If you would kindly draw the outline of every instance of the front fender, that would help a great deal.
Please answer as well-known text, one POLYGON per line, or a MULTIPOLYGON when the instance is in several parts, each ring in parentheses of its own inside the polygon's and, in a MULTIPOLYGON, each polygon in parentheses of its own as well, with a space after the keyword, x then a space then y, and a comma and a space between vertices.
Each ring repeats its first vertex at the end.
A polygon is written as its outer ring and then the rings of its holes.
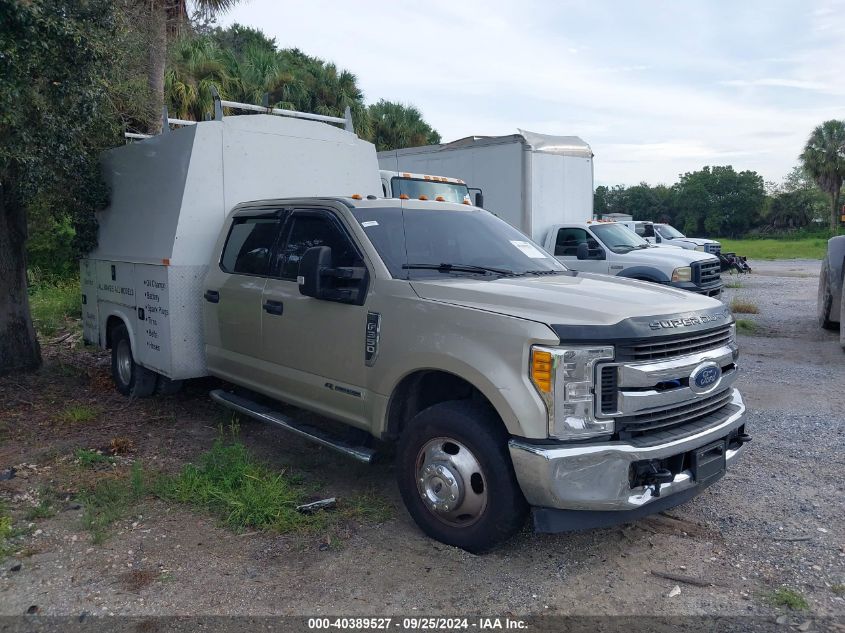
POLYGON ((657 283, 668 283, 672 280, 659 269, 649 266, 632 266, 634 267, 625 268, 616 275, 620 277, 630 278, 643 279, 657 283))

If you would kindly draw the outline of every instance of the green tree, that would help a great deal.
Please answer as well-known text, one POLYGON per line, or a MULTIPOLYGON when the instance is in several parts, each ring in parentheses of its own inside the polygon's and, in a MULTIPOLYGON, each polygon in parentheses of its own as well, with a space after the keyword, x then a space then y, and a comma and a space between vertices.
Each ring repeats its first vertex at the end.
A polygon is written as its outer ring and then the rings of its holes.
POLYGON ((413 106, 382 100, 369 107, 369 115, 373 126, 371 139, 378 151, 397 149, 432 144, 438 144, 441 140, 440 136, 429 124, 425 122, 419 110, 413 106))
POLYGON ((835 233, 839 222, 838 204, 843 182, 845 178, 845 122, 836 120, 829 120, 816 127, 811 134, 800 157, 804 169, 815 181, 821 190, 830 195, 830 230, 835 233))
POLYGON ((756 224, 765 202, 765 189, 762 177, 754 171, 736 172, 732 166, 713 166, 694 172, 684 174, 674 186, 679 219, 685 232, 693 236, 712 235, 738 236, 756 224))
POLYGON ((609 213, 608 201, 609 187, 602 185, 596 187, 594 194, 594 214, 600 217, 605 214, 609 213))
POLYGON ((100 179, 97 158, 102 149, 121 143, 121 123, 114 109, 107 78, 118 60, 110 46, 119 38, 115 4, 108 0, 0 0, 0 12, 4 21, 0 34, 0 57, 3 61, 0 87, 0 279, 0 373, 31 369, 40 365, 40 351, 31 320, 26 285, 27 209, 38 204, 51 204, 73 222, 75 247, 80 251, 89 250, 96 237, 92 211, 103 204, 107 193, 100 179))

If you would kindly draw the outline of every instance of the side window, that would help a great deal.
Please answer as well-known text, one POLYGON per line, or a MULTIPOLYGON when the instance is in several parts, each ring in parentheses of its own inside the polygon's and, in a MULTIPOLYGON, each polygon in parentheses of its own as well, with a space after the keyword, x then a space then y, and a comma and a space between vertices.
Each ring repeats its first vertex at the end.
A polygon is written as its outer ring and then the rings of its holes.
POLYGON ((280 228, 280 219, 274 218, 237 218, 232 226, 223 250, 220 265, 225 272, 253 275, 266 275, 269 271, 269 265, 271 252, 280 228))
POLYGON ((320 246, 329 246, 332 250, 332 258, 334 267, 350 267, 363 264, 354 246, 335 221, 326 216, 313 214, 293 215, 284 246, 280 249, 277 261, 273 267, 282 278, 295 279, 298 274, 300 260, 308 248, 320 246))
MULTIPOLYGON (((567 256, 576 257, 578 244, 588 242, 588 236, 586 230, 578 228, 563 228, 558 231, 555 247, 555 256, 567 256)), ((594 248, 595 240, 590 239, 590 248, 594 248)))
POLYGON ((655 232, 653 224, 643 224, 643 230, 641 234, 642 237, 647 238, 651 237, 655 237, 655 232))

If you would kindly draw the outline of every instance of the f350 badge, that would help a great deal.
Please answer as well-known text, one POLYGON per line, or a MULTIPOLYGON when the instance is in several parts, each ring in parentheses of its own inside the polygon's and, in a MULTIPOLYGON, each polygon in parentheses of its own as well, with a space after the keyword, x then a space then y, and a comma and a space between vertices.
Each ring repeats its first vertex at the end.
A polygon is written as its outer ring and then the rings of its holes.
POLYGON ((368 312, 366 321, 365 340, 365 363, 369 368, 375 364, 378 354, 380 334, 381 317, 380 313, 368 312))

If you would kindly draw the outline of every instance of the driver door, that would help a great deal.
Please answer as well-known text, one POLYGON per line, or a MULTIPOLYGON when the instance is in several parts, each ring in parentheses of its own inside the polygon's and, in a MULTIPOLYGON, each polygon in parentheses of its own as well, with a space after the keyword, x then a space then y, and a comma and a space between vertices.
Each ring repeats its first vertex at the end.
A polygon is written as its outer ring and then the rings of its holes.
POLYGON ((556 239, 554 253, 555 257, 569 268, 573 270, 608 274, 608 263, 604 249, 595 238, 584 229, 575 227, 564 227, 559 229, 556 239), (578 244, 586 243, 588 247, 589 258, 581 260, 577 258, 578 244))
POLYGON ((365 341, 367 307, 308 297, 300 293, 297 279, 300 260, 308 248, 325 245, 332 249, 332 267, 365 266, 359 250, 338 216, 330 209, 295 209, 287 219, 262 296, 261 354, 273 383, 272 388, 286 402, 305 405, 327 415, 364 428, 368 427, 364 417, 364 402, 366 398, 365 341))

